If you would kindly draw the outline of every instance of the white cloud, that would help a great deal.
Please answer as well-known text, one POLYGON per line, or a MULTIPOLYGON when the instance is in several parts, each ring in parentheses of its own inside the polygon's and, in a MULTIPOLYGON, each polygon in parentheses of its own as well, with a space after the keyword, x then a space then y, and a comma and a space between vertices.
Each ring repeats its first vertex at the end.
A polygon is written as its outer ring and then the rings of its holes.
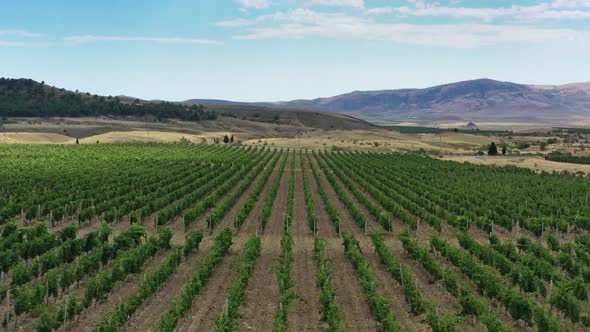
POLYGON ((270 1, 268 0, 238 0, 239 2, 243 7, 260 9, 268 7, 270 5, 270 1))
POLYGON ((247 26, 252 24, 253 23, 249 20, 245 19, 237 19, 233 20, 229 20, 217 22, 215 25, 217 26, 224 27, 234 27, 247 26))
POLYGON ((590 8, 590 0, 554 0, 551 4, 552 9, 553 8, 590 8))
POLYGON ((373 15, 392 14, 394 11, 395 10, 391 7, 376 7, 374 8, 366 9, 365 14, 373 15))
POLYGON ((28 42, 12 41, 8 41, 0 40, 0 47, 44 47, 57 46, 64 45, 64 43, 46 42, 28 42))
POLYGON ((29 38, 34 37, 41 37, 45 36, 43 34, 33 33, 27 31, 21 30, 0 30, 0 36, 4 36, 23 37, 29 38))
POLYGON ((308 6, 338 6, 347 7, 360 8, 364 8, 364 0, 309 0, 307 3, 308 6))
POLYGON ((244 32, 233 36, 237 39, 257 40, 278 38, 289 39, 300 39, 310 37, 359 39, 387 41, 406 44, 449 47, 454 48, 472 48, 504 44, 553 44, 561 46, 570 45, 577 47, 589 47, 583 45, 590 45, 590 32, 567 29, 553 29, 519 25, 479 24, 442 24, 430 25, 391 23, 384 23, 376 22, 366 17, 361 17, 340 13, 331 13, 319 12, 308 9, 296 9, 285 12, 279 12, 272 15, 261 16, 251 22, 251 26, 247 27, 244 32))
POLYGON ((465 7, 455 7, 443 6, 437 1, 432 2, 423 0, 409 0, 412 6, 389 7, 371 8, 366 10, 365 14, 379 15, 392 14, 397 14, 403 16, 428 17, 467 18, 479 19, 488 22, 500 18, 506 18, 518 21, 553 20, 570 20, 590 18, 590 10, 585 10, 585 8, 590 8, 590 0, 556 0, 550 3, 546 2, 535 5, 527 6, 514 5, 510 7, 479 7, 475 8, 465 7))
POLYGON ((218 41, 205 39, 198 39, 175 37, 141 37, 119 36, 108 36, 86 35, 81 36, 75 36, 65 37, 63 41, 76 44, 96 42, 155 42, 159 43, 182 44, 205 44, 218 45, 223 43, 218 41))

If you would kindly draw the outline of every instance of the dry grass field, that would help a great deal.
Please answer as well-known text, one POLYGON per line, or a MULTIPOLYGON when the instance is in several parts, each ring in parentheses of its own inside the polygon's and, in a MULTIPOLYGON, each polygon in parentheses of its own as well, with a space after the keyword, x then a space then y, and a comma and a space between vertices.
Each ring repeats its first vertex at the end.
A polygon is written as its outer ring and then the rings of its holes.
MULTIPOLYGON (((207 143, 221 142, 225 135, 234 137, 236 143, 248 146, 333 150, 347 150, 389 152, 412 152, 435 156, 444 155, 446 159, 492 165, 509 165, 547 171, 560 170, 587 172, 588 167, 543 160, 542 154, 556 152, 584 155, 590 153, 590 143, 586 147, 583 137, 575 136, 576 142, 560 142, 541 148, 541 144, 547 141, 551 136, 529 134, 535 127, 537 132, 545 132, 551 128, 539 128, 540 124, 478 123, 477 127, 483 130, 515 130, 512 134, 499 137, 480 134, 446 131, 441 134, 425 133, 402 133, 377 127, 342 116, 296 110, 284 113, 276 112, 264 113, 262 109, 252 109, 230 106, 217 110, 226 114, 215 121, 203 121, 198 123, 178 121, 163 122, 105 118, 54 118, 50 119, 32 118, 10 119, 4 121, 0 130, 0 143, 15 144, 75 144, 77 137, 81 144, 138 142, 155 142, 172 143, 176 142, 207 143), (504 158, 488 158, 476 156, 478 151, 485 152, 491 141, 508 145, 511 156, 504 158), (314 125, 314 118, 319 119, 318 123, 314 125), (518 147, 525 144, 526 148, 518 147)), ((435 124, 442 128, 464 128, 466 123, 435 124)), ((415 126, 417 123, 396 123, 403 126, 415 126)))

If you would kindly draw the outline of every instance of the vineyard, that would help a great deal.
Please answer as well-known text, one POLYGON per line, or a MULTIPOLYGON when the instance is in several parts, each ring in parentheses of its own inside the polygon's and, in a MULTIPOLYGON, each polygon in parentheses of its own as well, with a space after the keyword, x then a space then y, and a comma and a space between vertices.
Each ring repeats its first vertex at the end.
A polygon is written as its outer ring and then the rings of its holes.
POLYGON ((528 169, 464 164, 409 154, 311 151, 262 148, 233 145, 149 144, 42 145, 0 145, 0 313, 5 331, 451 331, 581 331, 590 329, 590 180, 579 175, 560 173, 536 173, 528 169))

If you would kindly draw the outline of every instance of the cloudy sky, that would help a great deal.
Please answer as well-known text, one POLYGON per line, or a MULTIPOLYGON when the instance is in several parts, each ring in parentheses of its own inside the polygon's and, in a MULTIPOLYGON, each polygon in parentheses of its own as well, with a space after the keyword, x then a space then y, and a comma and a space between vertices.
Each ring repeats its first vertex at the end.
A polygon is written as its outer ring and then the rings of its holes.
POLYGON ((0 76, 34 78, 57 86, 106 95, 129 95, 149 99, 183 100, 190 98, 217 98, 247 101, 284 100, 334 95, 351 91, 419 87, 484 77, 521 83, 551 84, 590 81, 590 0, 503 1, 447 0, 162 0, 78 0, 24 0, 0 2, 0 76))

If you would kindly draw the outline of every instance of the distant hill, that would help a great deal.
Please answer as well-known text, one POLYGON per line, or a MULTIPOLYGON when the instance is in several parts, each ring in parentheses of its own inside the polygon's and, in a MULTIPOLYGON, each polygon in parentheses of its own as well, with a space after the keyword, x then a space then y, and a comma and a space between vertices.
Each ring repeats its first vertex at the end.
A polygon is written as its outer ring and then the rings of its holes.
MULTIPOLYGON (((543 122, 572 121, 581 118, 590 118, 590 83, 582 83, 554 86, 525 85, 488 79, 479 79, 448 84, 422 89, 410 89, 371 91, 357 91, 333 97, 270 103, 240 103, 246 105, 270 105, 286 107, 312 109, 349 114, 366 119, 409 120, 505 121, 543 122)), ((204 100, 191 100, 187 102, 208 103, 204 100)), ((216 101, 220 104, 235 103, 227 101, 216 101)))
POLYGON ((146 102, 128 97, 109 97, 94 95, 88 93, 74 92, 50 86, 42 82, 37 82, 30 79, 10 79, 0 78, 0 116, 5 117, 71 117, 94 116, 117 116, 150 117, 156 119, 166 119, 173 118, 191 121, 212 120, 216 118, 217 114, 207 110, 201 105, 190 105, 165 102, 146 102))
POLYGON ((112 132, 154 131, 184 133, 196 135, 206 132, 232 132, 244 137, 290 137, 313 131, 350 130, 376 130, 376 126, 352 116, 311 110, 293 109, 280 106, 276 107, 250 105, 246 106, 228 104, 222 105, 216 101, 208 101, 218 105, 209 105, 167 102, 156 100, 145 101, 129 96, 106 97, 62 89, 28 79, 0 79, 0 132, 13 132, 51 133, 81 138, 112 132))

